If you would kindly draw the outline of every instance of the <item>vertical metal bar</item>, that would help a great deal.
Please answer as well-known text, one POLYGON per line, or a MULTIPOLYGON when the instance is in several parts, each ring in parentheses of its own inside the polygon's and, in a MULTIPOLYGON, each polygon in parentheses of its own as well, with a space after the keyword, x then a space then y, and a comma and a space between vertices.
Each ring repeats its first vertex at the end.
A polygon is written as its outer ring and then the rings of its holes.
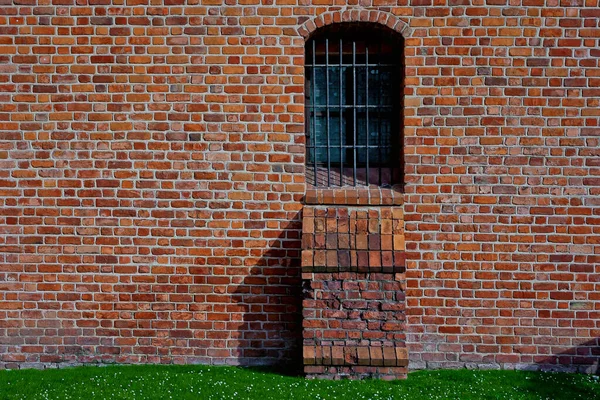
POLYGON ((391 185, 403 182, 403 153, 402 148, 403 136, 401 126, 403 119, 403 111, 402 107, 404 92, 404 68, 403 63, 404 45, 399 41, 395 41, 393 46, 402 50, 398 52, 394 59, 395 67, 400 70, 400 74, 394 74, 393 111, 394 112, 392 122, 392 140, 390 153, 391 177, 392 175, 391 185))
POLYGON ((326 117, 327 118, 326 125, 326 137, 327 149, 326 147, 327 155, 327 179, 328 187, 332 186, 331 185, 331 168, 330 145, 330 124, 329 126, 330 120, 329 91, 330 86, 329 83, 329 40, 330 39, 326 38, 325 43, 325 61, 326 75, 326 117))
MULTIPOLYGON (((378 132, 377 139, 378 147, 377 145, 378 157, 378 185, 382 185, 382 172, 383 166, 382 159, 381 148, 383 144, 381 128, 381 108, 383 107, 378 107, 378 132)), ((381 91, 383 90, 382 86, 381 77, 381 62, 383 49, 382 48, 382 42, 383 38, 379 35, 379 40, 377 65, 377 91, 376 91, 378 98, 377 104, 381 106, 381 91)))
POLYGON ((397 173, 394 180, 392 180, 392 184, 400 183, 400 184, 404 185, 404 134, 403 130, 404 122, 404 96, 405 74, 404 45, 404 40, 396 42, 397 48, 401 50, 398 53, 398 58, 395 60, 396 64, 396 68, 400 68, 399 81, 395 81, 395 86, 398 91, 398 95, 396 103, 396 107, 395 114, 399 116, 394 119, 395 123, 395 131, 398 138, 393 153, 399 156, 397 173))
POLYGON ((389 158, 388 163, 390 171, 390 186, 395 183, 395 167, 397 162, 396 158, 398 154, 397 151, 398 136, 399 132, 397 128, 397 120, 396 113, 398 113, 398 88, 396 74, 392 74, 391 99, 391 105, 389 117, 390 123, 390 134, 389 136, 390 140, 389 147, 387 151, 388 157, 389 158))
POLYGON ((343 155, 344 157, 343 140, 342 132, 343 126, 343 119, 344 115, 343 110, 343 95, 342 91, 343 79, 342 80, 343 72, 342 74, 343 66, 343 46, 342 37, 339 40, 339 58, 340 56, 339 65, 339 126, 340 148, 340 188, 343 184, 343 176, 344 178, 343 169, 343 155))
POLYGON ((352 62, 353 84, 353 147, 353 186, 356 186, 357 178, 357 114, 356 93, 357 89, 356 84, 356 42, 354 39, 352 42, 352 62))
POLYGON ((318 186, 317 175, 317 134, 316 111, 316 52, 316 42, 313 38, 312 45, 312 76, 313 80, 312 101, 312 107, 313 129, 313 153, 314 175, 314 186, 317 187, 318 186))
POLYGON ((365 42, 365 83, 366 87, 365 102, 365 107, 366 129, 366 186, 369 187, 369 173, 370 175, 369 167, 369 136, 369 67, 368 48, 368 44, 369 43, 365 42))
POLYGON ((306 150, 305 154, 306 160, 305 159, 306 169, 305 175, 308 184, 308 176, 310 172, 310 153, 312 145, 312 125, 310 100, 311 98, 311 81, 310 77, 311 75, 309 58, 308 47, 306 47, 305 52, 305 99, 304 103, 305 109, 305 118, 306 140, 306 150))
MULTIPOLYGON (((388 143, 385 155, 388 159, 386 164, 389 170, 389 179, 388 186, 393 182, 393 162, 394 164, 393 148, 395 140, 394 136, 395 136, 394 128, 395 124, 393 121, 393 110, 396 110, 395 103, 396 92, 395 81, 395 77, 391 76, 392 81, 388 93, 388 101, 390 106, 387 110, 387 114, 386 118, 388 122, 389 131, 387 135, 388 143)), ((392 50, 392 53, 390 55, 389 65, 394 65, 393 60, 395 55, 392 50)), ((392 49, 395 47, 392 44, 392 49)), ((386 68, 391 69, 391 66, 386 68)))

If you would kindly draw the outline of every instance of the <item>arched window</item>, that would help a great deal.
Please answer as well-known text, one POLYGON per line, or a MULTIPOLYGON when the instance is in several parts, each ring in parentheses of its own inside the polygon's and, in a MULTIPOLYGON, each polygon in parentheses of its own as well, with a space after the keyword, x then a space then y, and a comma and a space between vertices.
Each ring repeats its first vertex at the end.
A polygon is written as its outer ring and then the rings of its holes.
POLYGON ((306 114, 306 172, 308 185, 314 187, 375 186, 388 187, 402 181, 402 144, 403 40, 401 35, 384 26, 368 23, 340 23, 326 26, 320 29, 307 41, 305 50, 306 114))

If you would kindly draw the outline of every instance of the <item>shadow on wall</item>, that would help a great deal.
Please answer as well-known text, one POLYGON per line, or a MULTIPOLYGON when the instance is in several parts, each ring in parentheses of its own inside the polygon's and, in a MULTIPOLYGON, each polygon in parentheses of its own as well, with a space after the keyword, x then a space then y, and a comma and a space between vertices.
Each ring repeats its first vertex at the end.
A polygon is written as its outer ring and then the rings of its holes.
POLYGON ((300 265, 301 214, 299 212, 287 225, 285 229, 277 231, 278 236, 267 239, 271 243, 266 251, 262 249, 263 253, 259 261, 248 267, 248 272, 236 283, 237 276, 232 277, 232 285, 228 290, 231 294, 231 314, 241 316, 241 320, 231 321, 232 341, 229 346, 240 365, 250 366, 267 365, 282 367, 292 373, 296 366, 299 370, 302 366, 301 351, 302 336, 301 319, 301 309, 302 299, 300 265))
MULTIPOLYGON (((571 347, 559 347, 559 345, 551 345, 552 355, 545 356, 540 355, 535 358, 535 366, 522 368, 526 370, 535 370, 565 372, 576 372, 600 375, 600 337, 583 342, 577 346, 571 347)), ((558 342, 559 338, 551 338, 558 342)))
MULTIPOLYGON (((535 370, 559 372, 577 372, 589 374, 600 375, 600 338, 596 338, 582 343, 580 345, 569 348, 553 350, 554 354, 547 356, 539 356, 535 359, 536 364, 522 368, 525 370, 535 370)), ((522 389, 529 393, 538 395, 542 398, 556 398, 561 397, 560 394, 555 392, 558 384, 568 393, 579 394, 578 398, 590 398, 589 388, 581 387, 580 380, 565 379, 563 375, 556 376, 543 374, 535 374, 528 377, 528 384, 522 389)), ((552 340, 559 340, 553 336, 552 340)))

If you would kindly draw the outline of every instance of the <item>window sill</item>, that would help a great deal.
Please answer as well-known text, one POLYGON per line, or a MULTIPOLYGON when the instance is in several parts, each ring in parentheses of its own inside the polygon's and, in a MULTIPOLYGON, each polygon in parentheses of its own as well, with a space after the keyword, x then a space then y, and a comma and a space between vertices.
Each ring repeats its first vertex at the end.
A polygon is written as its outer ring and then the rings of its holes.
POLYGON ((311 188, 307 189, 304 200, 305 204, 316 205, 363 205, 367 206, 392 205, 403 205, 403 194, 401 185, 396 185, 391 188, 349 188, 319 189, 311 188))

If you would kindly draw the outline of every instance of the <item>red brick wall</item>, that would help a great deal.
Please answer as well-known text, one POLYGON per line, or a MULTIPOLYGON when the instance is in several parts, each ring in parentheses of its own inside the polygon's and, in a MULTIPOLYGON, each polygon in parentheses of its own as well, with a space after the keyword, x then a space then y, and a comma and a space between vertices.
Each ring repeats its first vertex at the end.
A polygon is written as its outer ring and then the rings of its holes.
POLYGON ((412 368, 461 367, 465 366, 516 367, 534 366, 588 370, 597 367, 600 356, 600 70, 600 10, 598 1, 521 1, 479 1, 448 1, 456 7, 415 8, 409 23, 413 30, 407 42, 406 123, 405 135, 406 173, 405 210, 407 253, 407 340, 412 368))
POLYGON ((203 0, 131 1, 113 6, 109 0, 60 2, 0 0, 0 365, 11 367, 57 362, 193 362, 268 363, 298 355, 300 332, 300 215, 304 193, 303 38, 322 24, 347 20, 380 21, 406 37, 405 157, 405 220, 407 255, 407 342, 412 368, 504 365, 592 365, 597 362, 600 332, 600 66, 600 16, 598 0, 551 1, 535 0, 363 1, 335 2, 247 1, 234 4, 203 0))
POLYGON ((302 277, 304 281, 303 322, 303 354, 304 370, 308 377, 399 378, 406 377, 408 361, 406 345, 405 290, 406 292, 404 226, 401 203, 394 206, 372 205, 367 206, 327 205, 306 204, 303 211, 302 232, 302 277))

